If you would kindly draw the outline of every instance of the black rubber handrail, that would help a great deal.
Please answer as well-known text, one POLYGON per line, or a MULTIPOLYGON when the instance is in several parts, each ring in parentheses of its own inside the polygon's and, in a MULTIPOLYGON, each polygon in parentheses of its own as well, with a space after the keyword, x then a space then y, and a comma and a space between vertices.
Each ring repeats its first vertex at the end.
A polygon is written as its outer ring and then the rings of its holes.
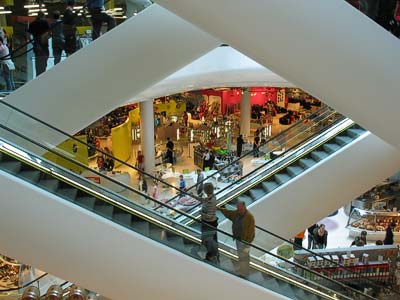
MULTIPOLYGON (((376 300, 372 297, 371 297, 344 284, 297 263, 292 262, 256 245, 254 245, 245 241, 240 241, 243 243, 262 252, 284 261, 301 269, 338 285, 346 289, 352 290, 354 292, 362 295, 365 297, 376 300)), ((194 218, 190 215, 166 204, 143 193, 132 189, 128 186, 110 178, 107 179, 118 185, 129 189, 133 192, 142 196, 167 208, 186 216, 187 217, 202 225, 207 227, 235 240, 234 236, 208 224, 194 218)), ((104 175, 96 171, 92 170, 84 164, 77 162, 66 156, 56 152, 48 147, 42 145, 38 142, 31 139, 20 133, 1 124, 0 127, 26 140, 31 143, 52 153, 70 162, 94 173, 101 177, 105 177, 104 175)), ((128 202, 130 205, 135 204, 127 200, 120 195, 99 185, 96 185, 92 182, 87 182, 103 190, 108 194, 112 194, 114 197, 121 198, 124 202, 128 202)), ((78 177, 85 182, 86 180, 78 175, 64 169, 64 172, 68 173, 71 176, 78 177)), ((184 227, 183 225, 176 223, 171 219, 166 219, 174 224, 184 227)), ((166 220, 165 216, 158 216, 166 220)), ((55 164, 47 162, 50 166, 55 164)), ((193 231, 193 229, 185 227, 189 230, 193 231)), ((144 208, 148 211, 154 213, 152 210, 148 210, 144 208)), ((132 214, 134 212, 130 211, 128 212, 132 214)), ((31 155, 35 157, 37 155, 31 155)), ((56 168, 60 169, 62 168, 58 167, 56 168)), ((308 279, 304 278, 302 279, 306 280, 308 279)))
POLYGON ((96 148, 96 146, 82 141, 74 136, 69 134, 62 130, 38 118, 27 113, 5 101, 2 99, 0 99, 0 103, 7 106, 13 110, 17 111, 17 112, 22 114, 33 120, 38 122, 55 131, 60 133, 68 138, 73 140, 76 142, 94 150, 123 165, 135 170, 139 173, 165 185, 187 195, 191 195, 190 193, 180 189, 158 178, 151 174, 144 171, 111 155, 103 150, 96 148))
MULTIPOLYGON (((285 152, 278 155, 275 158, 265 162, 265 163, 257 167, 247 174, 240 179, 241 180, 248 178, 254 175, 255 173, 271 164, 272 164, 279 159, 284 156, 289 152, 294 150, 300 146, 301 145, 313 139, 317 136, 322 134, 333 126, 337 124, 339 122, 345 119, 341 114, 339 118, 333 123, 326 126, 319 131, 314 133, 305 139, 299 142, 286 150, 285 152)), ((217 195, 237 184, 234 182, 219 190, 216 194, 217 195)), ((201 205, 199 204, 186 211, 190 212, 194 210, 201 205)), ((332 112, 332 114, 336 114, 336 112, 332 112)))
POLYGON ((28 287, 29 286, 43 278, 48 275, 50 275, 47 273, 45 273, 35 279, 19 287, 15 288, 4 289, 0 289, 0 295, 3 292, 8 292, 17 290, 28 287))

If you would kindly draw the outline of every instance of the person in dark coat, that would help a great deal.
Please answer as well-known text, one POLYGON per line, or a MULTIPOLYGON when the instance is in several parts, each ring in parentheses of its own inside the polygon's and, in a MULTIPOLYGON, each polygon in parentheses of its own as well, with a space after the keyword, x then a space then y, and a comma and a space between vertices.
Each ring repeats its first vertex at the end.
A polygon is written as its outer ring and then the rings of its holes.
POLYGON ((394 237, 393 230, 396 226, 396 223, 392 223, 387 227, 386 231, 386 235, 385 238, 383 242, 384 245, 393 245, 394 243, 394 237))
POLYGON ((237 144, 236 142, 237 152, 237 157, 240 157, 242 152, 242 148, 244 143, 244 141, 241 133, 237 138, 237 144))

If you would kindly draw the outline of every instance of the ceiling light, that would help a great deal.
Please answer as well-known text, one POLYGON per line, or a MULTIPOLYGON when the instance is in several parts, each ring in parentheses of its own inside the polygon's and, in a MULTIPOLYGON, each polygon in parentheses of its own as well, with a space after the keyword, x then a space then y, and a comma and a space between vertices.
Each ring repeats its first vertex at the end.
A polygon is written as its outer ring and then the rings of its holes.
POLYGON ((6 10, 4 11, 0 11, 0 14, 8 14, 12 13, 12 11, 6 10))
POLYGON ((80 10, 78 9, 83 9, 83 6, 74 6, 73 9, 80 10))
POLYGON ((40 6, 37 4, 32 4, 30 5, 24 5, 24 8, 36 8, 40 6))

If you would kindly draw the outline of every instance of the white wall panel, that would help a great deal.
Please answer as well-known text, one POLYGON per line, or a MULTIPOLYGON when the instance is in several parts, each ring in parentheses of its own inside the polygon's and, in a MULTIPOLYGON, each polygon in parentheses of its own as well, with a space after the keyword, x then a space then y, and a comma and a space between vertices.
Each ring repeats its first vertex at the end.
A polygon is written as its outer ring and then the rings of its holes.
POLYGON ((270 0, 266 1, 252 0, 245 1, 239 0, 188 0, 184 1, 174 0, 156 0, 162 5, 223 41, 289 81, 320 99, 395 146, 400 147, 400 137, 397 132, 400 86, 397 81, 400 76, 400 41, 371 20, 344 1, 296 0, 270 0))

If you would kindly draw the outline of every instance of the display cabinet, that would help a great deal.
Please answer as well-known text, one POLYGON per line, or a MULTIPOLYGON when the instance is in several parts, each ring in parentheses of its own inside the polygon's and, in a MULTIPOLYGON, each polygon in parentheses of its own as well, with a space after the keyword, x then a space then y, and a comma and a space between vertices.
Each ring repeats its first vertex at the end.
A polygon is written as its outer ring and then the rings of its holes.
POLYGON ((354 208, 350 214, 348 223, 347 227, 349 230, 349 236, 354 237, 359 236, 362 230, 367 231, 367 240, 371 241, 382 240, 384 239, 388 225, 392 223, 396 223, 396 226, 393 231, 394 231, 394 239, 396 242, 400 242, 400 215, 398 212, 378 211, 373 211, 365 210, 354 208))

